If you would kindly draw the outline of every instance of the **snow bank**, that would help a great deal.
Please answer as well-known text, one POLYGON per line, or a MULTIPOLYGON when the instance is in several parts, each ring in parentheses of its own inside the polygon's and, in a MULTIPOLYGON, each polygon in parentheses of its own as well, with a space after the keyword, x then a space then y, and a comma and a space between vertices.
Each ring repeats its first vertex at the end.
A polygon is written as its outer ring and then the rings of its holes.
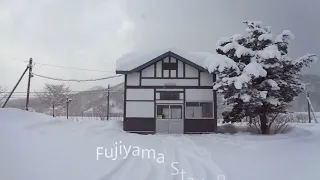
POLYGON ((162 49, 149 52, 135 52, 129 53, 119 58, 116 62, 116 71, 129 71, 144 64, 161 55, 169 51, 178 55, 202 67, 203 67, 205 59, 212 53, 204 52, 189 52, 185 51, 175 48, 165 48, 167 49, 162 49))
MULTIPOLYGON (((320 165, 320 124, 294 124, 294 128, 287 134, 271 136, 254 136, 247 133, 227 134, 189 135, 143 135, 131 134, 121 131, 121 121, 73 121, 64 119, 54 119, 49 116, 12 109, 0 109, 0 179, 7 180, 124 180, 132 179, 143 180, 192 180, 285 180, 318 179, 320 175, 319 169, 320 165), (97 147, 103 148, 99 153, 114 152, 109 159, 100 154, 97 161, 97 147), (159 158, 162 154, 165 162, 161 163, 159 158), (125 154, 129 148, 137 150, 125 154), (180 174, 183 168, 184 173, 180 174)), ((235 131, 230 129, 231 133, 235 131)))

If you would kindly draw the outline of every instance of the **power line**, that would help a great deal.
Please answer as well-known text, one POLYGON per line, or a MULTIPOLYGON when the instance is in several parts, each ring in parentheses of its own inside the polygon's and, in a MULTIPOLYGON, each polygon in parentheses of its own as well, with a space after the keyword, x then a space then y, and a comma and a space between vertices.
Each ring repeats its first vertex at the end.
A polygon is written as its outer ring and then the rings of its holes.
POLYGON ((83 68, 71 67, 64 66, 49 64, 35 62, 35 64, 38 64, 44 66, 48 66, 62 68, 68 69, 79 70, 86 71, 101 72, 115 72, 113 71, 100 70, 88 69, 83 68))
POLYGON ((92 79, 79 80, 75 79, 63 79, 50 77, 37 74, 33 73, 34 76, 36 76, 47 79, 59 81, 77 82, 83 82, 96 81, 110 79, 117 77, 123 76, 121 75, 117 75, 100 78, 92 79))
MULTIPOLYGON (((99 90, 85 91, 87 90, 81 91, 70 91, 70 93, 95 93, 108 92, 108 90, 106 89, 104 90, 99 90)), ((13 95, 21 95, 26 93, 28 92, 14 92, 13 95)), ((29 93, 34 95, 38 93, 45 93, 47 92, 43 92, 41 91, 37 92, 33 91, 35 92, 31 92, 29 93)), ((109 92, 121 92, 124 90, 111 90, 113 89, 109 90, 109 92)), ((2 92, 5 93, 11 93, 9 92, 2 92)))
MULTIPOLYGON (((36 64, 43 66, 47 66, 60 68, 69 69, 84 71, 102 72, 115 72, 113 71, 102 70, 92 69, 81 68, 75 67, 65 66, 50 64, 45 63, 33 62, 34 65, 38 65, 36 64)), ((27 59, 26 61, 22 60, 19 60, 15 58, 7 58, 5 59, 9 59, 13 61, 19 62, 28 63, 27 59)))

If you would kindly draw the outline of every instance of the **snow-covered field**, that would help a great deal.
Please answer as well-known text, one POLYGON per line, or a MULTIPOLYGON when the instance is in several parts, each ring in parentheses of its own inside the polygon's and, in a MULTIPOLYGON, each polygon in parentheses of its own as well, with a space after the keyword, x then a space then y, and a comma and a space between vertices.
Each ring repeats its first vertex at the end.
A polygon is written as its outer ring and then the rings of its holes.
POLYGON ((91 121, 87 120, 81 121, 58 119, 54 119, 50 116, 13 109, 0 109, 0 180, 127 180, 131 179, 138 180, 191 180, 196 179, 205 180, 320 180, 320 124, 294 124, 294 129, 285 135, 261 136, 246 134, 229 135, 225 134, 197 135, 140 135, 124 133, 121 129, 121 121, 117 120, 103 121, 91 121), (106 149, 108 157, 112 151, 112 157, 106 158, 104 154, 106 149), (102 154, 97 156, 97 146, 98 152, 102 154))

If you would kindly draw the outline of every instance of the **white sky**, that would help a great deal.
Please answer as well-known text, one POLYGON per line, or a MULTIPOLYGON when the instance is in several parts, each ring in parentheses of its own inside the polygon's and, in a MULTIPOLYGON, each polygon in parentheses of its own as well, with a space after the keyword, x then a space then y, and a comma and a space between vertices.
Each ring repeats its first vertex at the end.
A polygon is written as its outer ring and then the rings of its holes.
MULTIPOLYGON (((294 58, 309 52, 320 54, 320 38, 318 34, 320 30, 319 11, 320 1, 312 0, 299 1, 295 0, 243 0, 239 1, 215 0, 90 0, 0 0, 0 85, 4 85, 10 90, 14 85, 25 68, 28 60, 31 56, 36 63, 43 63, 64 66, 102 70, 110 72, 97 72, 81 71, 44 66, 37 64, 34 68, 34 72, 43 75, 67 79, 84 79, 107 76, 115 74, 115 60, 125 53, 140 50, 147 50, 168 47, 175 47, 187 50, 198 51, 213 51, 219 37, 232 35, 243 31, 244 27, 241 22, 245 20, 260 20, 273 27, 274 33, 278 33, 282 30, 289 29, 297 36, 291 47, 291 53, 294 58)), ((113 84, 121 82, 124 78, 118 78, 111 81, 107 80, 99 82, 85 83, 65 83, 75 90, 85 90, 94 86, 105 86, 109 83, 113 84)), ((45 83, 58 83, 54 81, 46 80, 35 77, 32 81, 32 91, 41 89, 45 83)), ((16 91, 26 91, 27 78, 25 78, 16 91)), ((320 66, 315 65, 309 72, 317 73, 320 66)))

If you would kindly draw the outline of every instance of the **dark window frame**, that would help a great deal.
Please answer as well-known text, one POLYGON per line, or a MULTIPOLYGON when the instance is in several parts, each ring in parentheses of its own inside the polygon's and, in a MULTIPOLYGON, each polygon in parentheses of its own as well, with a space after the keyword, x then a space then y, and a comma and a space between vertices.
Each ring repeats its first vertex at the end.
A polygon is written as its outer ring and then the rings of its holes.
POLYGON ((165 70, 170 70, 168 71, 172 70, 176 70, 177 72, 178 68, 178 64, 176 61, 175 63, 169 62, 163 62, 162 65, 162 69, 165 70))
POLYGON ((187 110, 185 110, 186 118, 189 119, 187 118, 193 119, 197 119, 201 118, 210 119, 214 118, 213 115, 213 102, 209 102, 199 101, 195 102, 191 101, 188 102, 187 100, 185 107, 186 105, 186 108, 191 107, 193 108, 193 114, 195 114, 195 108, 198 107, 202 107, 201 115, 200 117, 194 116, 196 115, 191 116, 187 116, 187 110))
POLYGON ((180 97, 180 91, 159 91, 160 97, 159 95, 159 100, 181 100, 180 97))

